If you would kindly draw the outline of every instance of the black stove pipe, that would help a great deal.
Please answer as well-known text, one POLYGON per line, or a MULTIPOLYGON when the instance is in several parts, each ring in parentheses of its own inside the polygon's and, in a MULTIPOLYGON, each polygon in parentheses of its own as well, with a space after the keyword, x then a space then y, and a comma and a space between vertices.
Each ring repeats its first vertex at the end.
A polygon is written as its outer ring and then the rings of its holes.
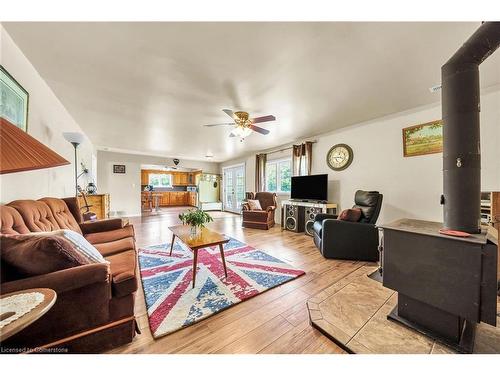
POLYGON ((480 161, 480 98, 479 65, 500 46, 500 22, 485 22, 478 29, 448 61, 441 69, 442 79, 443 156, 444 228, 459 230, 471 233, 477 233, 481 232, 480 223, 480 202, 481 184, 480 161))

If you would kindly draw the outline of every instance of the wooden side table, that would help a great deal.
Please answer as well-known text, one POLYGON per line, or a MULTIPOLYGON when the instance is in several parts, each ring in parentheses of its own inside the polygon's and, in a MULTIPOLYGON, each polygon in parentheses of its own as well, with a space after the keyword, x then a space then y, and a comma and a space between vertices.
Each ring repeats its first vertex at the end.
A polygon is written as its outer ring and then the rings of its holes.
MULTIPOLYGON (((4 303, 6 298, 13 298, 13 303, 18 302, 20 310, 33 302, 33 298, 26 298, 31 293, 37 293, 43 296, 35 295, 44 299, 36 305, 36 306, 13 321, 0 328, 0 341, 3 341, 24 329, 44 315, 55 303, 57 296, 55 291, 51 289, 41 288, 36 289, 29 289, 6 294, 0 296, 0 300, 4 303), (15 301, 17 297, 19 301, 15 301)), ((7 319, 16 314, 16 312, 4 307, 2 303, 2 307, 0 311, 0 321, 7 319)))
MULTIPOLYGON (((104 219, 109 218, 110 202, 110 194, 87 194, 86 197, 88 203, 91 207, 90 210, 96 214, 98 219, 104 219)), ((84 202, 83 198, 80 194, 78 197, 80 207, 83 207, 85 203, 84 202)))

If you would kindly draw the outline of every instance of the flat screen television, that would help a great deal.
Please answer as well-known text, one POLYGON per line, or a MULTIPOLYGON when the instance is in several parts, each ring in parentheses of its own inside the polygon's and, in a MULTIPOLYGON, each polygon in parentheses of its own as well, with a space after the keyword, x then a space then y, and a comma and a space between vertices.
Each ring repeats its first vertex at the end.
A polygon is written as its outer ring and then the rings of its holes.
POLYGON ((304 200, 320 200, 327 201, 328 181, 328 174, 318 174, 320 175, 298 176, 291 177, 291 199, 304 200))

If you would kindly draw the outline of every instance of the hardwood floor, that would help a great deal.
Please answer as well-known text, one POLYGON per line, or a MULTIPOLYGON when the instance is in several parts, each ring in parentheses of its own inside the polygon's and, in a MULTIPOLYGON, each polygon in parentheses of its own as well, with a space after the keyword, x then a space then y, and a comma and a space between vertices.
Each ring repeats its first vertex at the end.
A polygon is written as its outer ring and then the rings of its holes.
MULTIPOLYGON (((142 288, 138 290, 136 298, 136 316, 142 333, 136 336, 132 343, 113 350, 108 353, 345 353, 341 348, 310 326, 306 308, 307 299, 366 264, 365 262, 328 260, 323 258, 314 245, 311 238, 302 233, 282 232, 278 225, 268 231, 241 228, 241 216, 230 213, 213 212, 214 221, 208 227, 261 249, 305 271, 306 275, 270 290, 172 334, 155 340, 150 333, 142 288)), ((134 225, 138 247, 169 242, 172 236, 167 226, 178 223, 178 214, 188 208, 174 207, 141 217, 130 218, 130 222, 134 225)))

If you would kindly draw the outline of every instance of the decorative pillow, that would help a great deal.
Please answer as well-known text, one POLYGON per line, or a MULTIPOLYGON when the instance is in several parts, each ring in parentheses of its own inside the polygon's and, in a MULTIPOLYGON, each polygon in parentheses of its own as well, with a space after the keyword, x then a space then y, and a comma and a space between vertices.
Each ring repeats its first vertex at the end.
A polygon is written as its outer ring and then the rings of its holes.
POLYGON ((361 219, 362 213, 361 209, 357 208, 352 208, 354 209, 347 209, 342 211, 338 218, 340 220, 352 222, 357 222, 361 219))
POLYGON ((67 240, 72 244, 74 248, 81 256, 85 258, 91 263, 109 263, 94 246, 87 241, 82 235, 74 231, 65 229, 50 232, 54 235, 60 236, 67 240))
POLYGON ((82 256, 74 247, 71 242, 60 236, 48 235, 49 232, 41 232, 39 233, 4 235, 0 235, 1 260, 12 268, 14 272, 24 277, 41 275, 61 270, 91 263, 88 259, 82 256))
POLYGON ((254 200, 251 199, 247 200, 248 205, 249 203, 250 210, 262 210, 262 208, 260 204, 259 200, 254 200))

